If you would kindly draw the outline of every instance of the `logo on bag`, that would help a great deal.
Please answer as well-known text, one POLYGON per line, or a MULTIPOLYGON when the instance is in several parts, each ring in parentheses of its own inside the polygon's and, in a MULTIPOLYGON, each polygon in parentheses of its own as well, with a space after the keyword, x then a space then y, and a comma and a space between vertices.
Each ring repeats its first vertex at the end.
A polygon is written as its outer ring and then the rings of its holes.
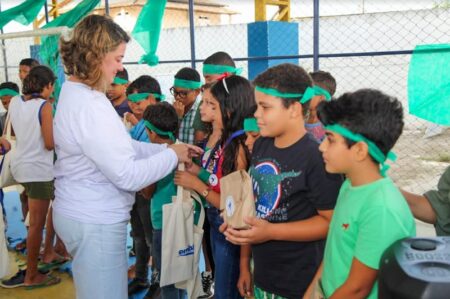
POLYGON ((230 195, 226 197, 226 208, 227 216, 230 217, 234 214, 235 210, 234 198, 230 195))
POLYGON ((281 182, 285 179, 299 176, 302 172, 289 171, 282 174, 280 170, 273 162, 267 161, 258 164, 254 167, 250 167, 249 173, 252 178, 253 185, 253 189, 256 199, 256 216, 260 218, 268 218, 279 205, 282 193, 281 186, 281 182))
POLYGON ((189 245, 187 248, 179 250, 179 252, 178 250, 179 256, 186 256, 193 255, 194 253, 194 245, 189 245))

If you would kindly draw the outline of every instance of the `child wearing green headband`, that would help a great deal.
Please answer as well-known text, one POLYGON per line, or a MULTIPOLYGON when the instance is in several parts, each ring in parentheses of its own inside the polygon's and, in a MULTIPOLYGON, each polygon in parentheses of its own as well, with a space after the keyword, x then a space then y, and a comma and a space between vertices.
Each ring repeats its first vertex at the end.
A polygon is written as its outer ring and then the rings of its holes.
POLYGON ((256 118, 248 118, 244 120, 244 129, 246 136, 245 144, 250 152, 251 154, 253 150, 253 146, 255 142, 260 136, 259 129, 257 125, 257 121, 256 118))
POLYGON ((336 90, 336 81, 334 77, 328 72, 322 71, 317 71, 309 73, 312 79, 316 89, 316 94, 311 100, 309 108, 309 114, 305 124, 307 130, 319 143, 322 142, 325 137, 325 131, 322 125, 317 116, 317 107, 321 101, 329 101, 334 94, 336 90))
POLYGON ((331 173, 343 173, 347 178, 341 188, 329 230, 323 262, 309 290, 311 293, 314 286, 321 285, 326 298, 378 298, 377 276, 382 254, 391 244, 400 239, 415 236, 415 222, 405 199, 389 177, 384 177, 387 167, 384 161, 395 157, 390 151, 402 133, 403 127, 403 111, 401 103, 396 99, 377 90, 364 89, 351 93, 346 93, 334 101, 321 103, 318 109, 318 116, 326 130, 326 138, 320 146, 325 162, 327 171, 331 173))
MULTIPOLYGON (((252 177, 256 203, 256 217, 244 220, 252 227, 245 231, 238 231, 227 227, 225 233, 226 238, 235 244, 251 244, 254 263, 254 294, 256 299, 269 298, 302 298, 319 265, 322 257, 326 235, 342 180, 339 175, 330 175, 326 173, 322 157, 318 149, 319 145, 306 131, 304 123, 304 116, 307 112, 310 99, 315 95, 311 78, 303 68, 292 64, 282 64, 268 69, 254 80, 257 109, 254 115, 261 135, 254 143, 249 173, 252 177)), ((251 292, 251 286, 246 290, 251 292)))
POLYGON ((180 121, 180 125, 178 138, 184 143, 190 144, 194 144, 194 132, 193 123, 200 104, 200 99, 198 99, 202 84, 200 74, 194 69, 186 67, 181 69, 175 74, 173 86, 171 87, 170 91, 174 98, 173 106, 176 111, 180 121))
POLYGON ((19 89, 18 85, 12 82, 4 82, 0 84, 0 99, 2 103, 2 104, 6 111, 0 115, 0 132, 3 132, 5 124, 7 113, 11 99, 15 96, 19 95, 19 89))
POLYGON ((121 71, 117 72, 116 76, 113 82, 107 90, 106 95, 111 102, 114 108, 121 118, 123 118, 125 113, 131 112, 127 98, 126 91, 129 83, 128 80, 128 73, 125 68, 121 71))

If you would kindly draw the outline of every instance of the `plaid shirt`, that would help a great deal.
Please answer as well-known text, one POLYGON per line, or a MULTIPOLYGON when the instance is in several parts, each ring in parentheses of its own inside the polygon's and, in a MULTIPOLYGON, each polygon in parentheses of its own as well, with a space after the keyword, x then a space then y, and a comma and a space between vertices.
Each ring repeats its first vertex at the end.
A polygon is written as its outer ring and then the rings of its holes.
POLYGON ((194 119, 200 104, 200 100, 198 98, 194 103, 190 109, 183 117, 180 122, 178 138, 181 141, 188 144, 194 144, 194 131, 193 125, 194 119))

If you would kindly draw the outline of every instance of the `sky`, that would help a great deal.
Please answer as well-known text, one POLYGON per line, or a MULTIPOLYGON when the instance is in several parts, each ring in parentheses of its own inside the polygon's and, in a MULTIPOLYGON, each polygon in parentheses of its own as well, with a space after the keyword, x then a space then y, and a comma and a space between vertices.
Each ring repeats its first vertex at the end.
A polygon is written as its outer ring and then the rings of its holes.
MULTIPOLYGON (((449 0, 398 0, 394 1, 390 0, 320 0, 320 12, 321 16, 368 13, 391 11, 412 10, 432 8, 436 3, 443 2, 449 3, 449 0)), ((211 0, 217 3, 225 4, 231 10, 239 12, 232 17, 232 23, 248 23, 254 20, 254 0, 211 0)), ((291 0, 291 18, 310 17, 313 15, 313 0, 291 0)), ((32 26, 25 26, 12 22, 4 27, 4 32, 12 32, 30 30, 32 26)), ((13 7, 21 3, 26 0, 0 0, 2 10, 13 7)), ((269 7, 267 11, 268 16, 273 15, 278 9, 274 7, 269 7)), ((131 2, 134 0, 109 0, 110 4, 127 2, 131 2)), ((74 0, 74 5, 82 0, 74 0)), ((104 4, 106 1, 100 1, 104 4)), ((42 14, 45 12, 42 9, 42 14)))

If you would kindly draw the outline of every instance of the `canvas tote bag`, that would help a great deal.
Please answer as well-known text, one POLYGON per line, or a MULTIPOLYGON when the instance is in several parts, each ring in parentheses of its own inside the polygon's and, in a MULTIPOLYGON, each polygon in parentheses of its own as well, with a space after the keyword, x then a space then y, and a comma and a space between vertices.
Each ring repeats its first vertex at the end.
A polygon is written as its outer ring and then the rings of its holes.
POLYGON ((11 145, 11 148, 9 152, 5 154, 1 157, 0 168, 0 188, 3 188, 11 186, 18 184, 17 183, 12 175, 10 168, 11 158, 13 155, 15 150, 16 142, 11 136, 11 127, 10 114, 8 113, 6 120, 5 132, 3 136, 8 140, 11 145))

